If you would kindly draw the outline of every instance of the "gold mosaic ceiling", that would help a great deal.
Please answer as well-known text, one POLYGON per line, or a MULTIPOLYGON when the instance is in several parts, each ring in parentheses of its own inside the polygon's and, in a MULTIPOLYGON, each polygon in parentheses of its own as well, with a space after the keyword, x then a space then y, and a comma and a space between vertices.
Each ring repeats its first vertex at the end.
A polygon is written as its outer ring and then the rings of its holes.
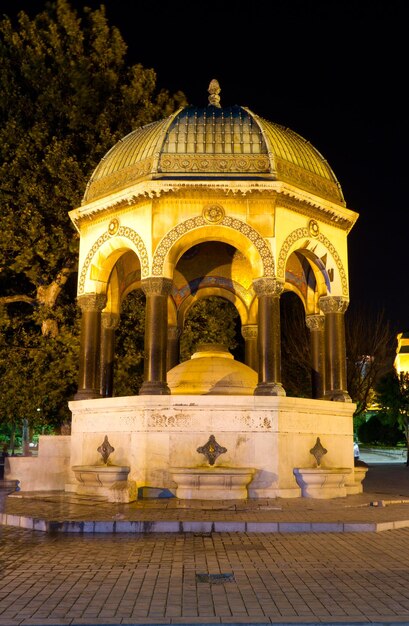
POLYGON ((83 204, 125 188, 144 180, 157 179, 176 180, 212 179, 231 180, 277 180, 286 182, 324 198, 345 206, 341 188, 331 168, 321 154, 307 141, 294 131, 259 117, 247 108, 239 106, 224 107, 210 105, 204 108, 189 106, 181 109, 167 118, 136 129, 117 143, 101 161, 91 176, 83 200, 83 204))

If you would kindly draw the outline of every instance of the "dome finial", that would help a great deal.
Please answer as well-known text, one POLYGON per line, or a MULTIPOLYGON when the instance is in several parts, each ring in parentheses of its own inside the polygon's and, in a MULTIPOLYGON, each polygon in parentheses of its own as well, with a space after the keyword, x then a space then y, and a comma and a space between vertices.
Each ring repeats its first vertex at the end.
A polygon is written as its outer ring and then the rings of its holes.
POLYGON ((209 85, 208 92, 210 94, 209 99, 209 106, 214 106, 218 108, 221 108, 220 102, 220 98, 219 94, 221 90, 218 82, 216 79, 212 79, 209 85))

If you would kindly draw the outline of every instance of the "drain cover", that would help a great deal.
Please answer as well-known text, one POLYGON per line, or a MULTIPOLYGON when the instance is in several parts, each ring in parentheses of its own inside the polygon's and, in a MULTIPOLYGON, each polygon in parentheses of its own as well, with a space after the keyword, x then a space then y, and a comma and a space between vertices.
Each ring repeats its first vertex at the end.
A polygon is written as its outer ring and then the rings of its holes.
POLYGON ((229 582, 235 582, 234 573, 222 573, 220 574, 196 574, 196 578, 197 582, 215 584, 223 584, 229 582))

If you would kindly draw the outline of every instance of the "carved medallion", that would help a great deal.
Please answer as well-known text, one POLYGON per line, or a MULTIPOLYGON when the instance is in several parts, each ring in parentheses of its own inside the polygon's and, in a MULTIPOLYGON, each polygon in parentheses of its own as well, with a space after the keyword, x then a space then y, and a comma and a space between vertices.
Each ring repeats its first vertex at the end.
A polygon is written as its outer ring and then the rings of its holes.
POLYGON ((111 236, 115 235, 118 231, 119 227, 119 223, 118 219, 115 218, 111 220, 108 227, 108 234, 111 236))
POLYGON ((221 206, 217 205, 213 205, 204 208, 202 214, 205 220, 210 223, 214 224, 219 223, 223 220, 225 214, 224 210, 221 206))
POLYGON ((309 234, 313 237, 318 237, 320 230, 319 231, 319 226, 316 220, 312 219, 311 219, 308 226, 309 234))

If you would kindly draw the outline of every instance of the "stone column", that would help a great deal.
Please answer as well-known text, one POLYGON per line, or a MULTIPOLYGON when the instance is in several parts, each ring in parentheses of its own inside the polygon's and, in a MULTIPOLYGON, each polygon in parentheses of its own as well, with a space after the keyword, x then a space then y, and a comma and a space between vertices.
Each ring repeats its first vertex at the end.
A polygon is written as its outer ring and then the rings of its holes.
POLYGON ((115 331, 119 322, 119 315, 111 312, 103 312, 101 316, 101 343, 100 366, 100 395, 103 397, 112 397, 113 393, 113 376, 114 368, 115 346, 115 331))
POLYGON ((171 393, 166 381, 168 326, 168 314, 167 301, 172 285, 172 280, 161 277, 153 277, 141 281, 141 286, 146 296, 145 340, 144 361, 144 381, 139 392, 140 395, 164 395, 171 393))
POLYGON ((345 343, 345 334, 344 315, 349 303, 348 299, 339 296, 335 297, 329 296, 319 298, 319 305, 325 316, 325 358, 326 362, 325 375, 325 390, 324 395, 325 399, 337 401, 352 402, 347 390, 346 352, 345 343))
POLYGON ((324 397, 325 389, 325 335, 324 333, 325 319, 323 315, 318 314, 316 315, 310 315, 306 316, 306 324, 310 332, 311 366, 312 399, 321 399, 324 397))
POLYGON ((256 324, 247 324, 242 326, 241 333, 245 341, 245 364, 253 369, 253 370, 258 371, 258 353, 257 346, 258 328, 256 324))
POLYGON ((167 357, 167 371, 179 364, 180 356, 180 341, 181 331, 178 326, 172 326, 168 326, 168 334, 167 357))
POLYGON ((73 399, 78 400, 100 397, 100 344, 101 322, 101 311, 106 307, 106 298, 105 294, 86 294, 76 298, 82 312, 81 323, 80 356, 78 390, 73 399))
POLYGON ((260 278, 253 281, 253 286, 258 299, 258 371, 259 381, 253 395, 261 395, 284 396, 285 392, 281 383, 281 343, 280 320, 280 296, 284 288, 284 283, 272 278, 260 278))

